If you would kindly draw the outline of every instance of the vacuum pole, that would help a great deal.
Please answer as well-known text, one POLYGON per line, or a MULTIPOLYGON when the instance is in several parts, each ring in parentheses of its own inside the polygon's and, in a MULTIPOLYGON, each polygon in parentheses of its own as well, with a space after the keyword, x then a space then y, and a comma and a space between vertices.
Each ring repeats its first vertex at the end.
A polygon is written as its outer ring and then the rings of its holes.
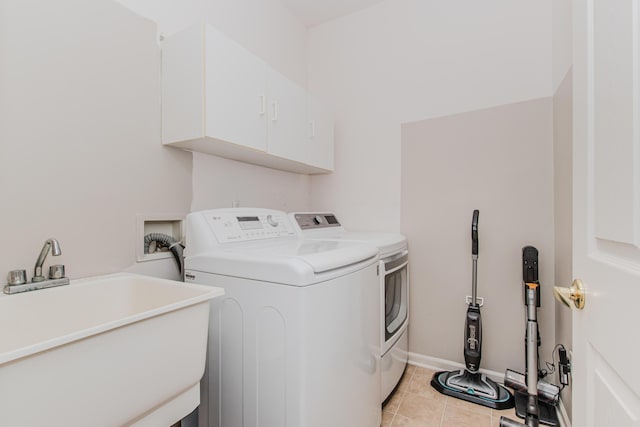
POLYGON ((477 302, 477 265, 479 245, 478 236, 478 226, 479 210, 473 210, 471 234, 472 244, 472 298, 467 310, 465 324, 465 340, 464 357, 467 370, 472 374, 477 374, 480 368, 482 339, 482 325, 480 307, 477 302))
POLYGON ((472 225, 471 233, 472 241, 472 297, 471 302, 472 306, 477 307, 477 264, 479 249, 478 228, 479 210, 473 210, 472 225))
POLYGON ((472 299, 467 298, 467 309, 465 318, 464 341, 464 354, 465 368, 452 371, 439 371, 434 374, 430 384, 439 392, 449 396, 496 409, 508 409, 514 407, 514 399, 512 394, 502 385, 495 382, 480 371, 482 339, 482 327, 480 307, 477 294, 477 265, 479 245, 478 240, 478 224, 479 210, 473 210, 471 233, 472 243, 472 299))
POLYGON ((526 283, 527 315, 527 387, 529 395, 537 395, 538 368, 537 357, 537 338, 538 334, 537 327, 537 289, 539 285, 535 283, 526 283))
POLYGON ((538 294, 537 289, 540 284, 534 283, 525 283, 525 301, 527 309, 527 340, 526 344, 527 358, 527 395, 526 415, 524 424, 502 416, 500 420, 500 427, 518 427, 522 426, 531 427, 539 427, 539 412, 537 390, 538 379, 537 352, 537 298, 538 294))
MULTIPOLYGON (((526 352, 527 358, 526 367, 527 397, 525 423, 524 424, 507 418, 503 416, 500 419, 500 427, 514 427, 518 426, 535 427, 539 427, 540 412, 538 402, 538 355, 537 350, 538 344, 537 339, 538 335, 537 314, 537 308, 539 304, 538 298, 539 292, 538 293, 539 284, 534 282, 525 282, 525 301, 527 317, 526 334, 526 352)), ((525 279, 531 279, 531 277, 525 273, 525 279)), ((537 273, 535 278, 537 281, 537 273)))
POLYGON ((527 412, 525 421, 527 426, 532 427, 538 427, 539 423, 539 412, 537 390, 538 377, 537 342, 538 333, 537 326, 537 304, 538 288, 539 284, 535 283, 526 283, 527 326, 527 390, 528 388, 527 412))

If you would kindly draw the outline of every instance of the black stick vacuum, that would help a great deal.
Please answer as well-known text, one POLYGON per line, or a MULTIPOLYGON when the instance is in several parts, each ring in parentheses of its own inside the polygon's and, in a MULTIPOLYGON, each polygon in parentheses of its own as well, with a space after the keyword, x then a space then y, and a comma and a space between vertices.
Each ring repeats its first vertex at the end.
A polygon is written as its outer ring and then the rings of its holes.
POLYGON ((478 224, 479 210, 473 210, 471 233, 472 243, 472 260, 473 264, 472 277, 472 295, 466 313, 464 355, 466 369, 436 372, 431 381, 431 385, 438 391, 446 395, 496 409, 506 409, 514 407, 514 399, 511 393, 504 387, 479 372, 481 358, 482 336, 482 328, 480 306, 477 300, 477 262, 479 249, 478 236, 478 224))

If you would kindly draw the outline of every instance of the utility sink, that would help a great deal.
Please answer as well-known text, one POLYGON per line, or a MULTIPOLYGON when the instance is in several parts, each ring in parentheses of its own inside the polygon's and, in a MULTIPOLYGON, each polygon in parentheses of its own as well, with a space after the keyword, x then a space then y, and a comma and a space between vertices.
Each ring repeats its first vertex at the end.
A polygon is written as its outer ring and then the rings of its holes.
POLYGON ((12 295, 0 295, 0 426, 76 426, 80 427, 93 426, 169 426, 192 411, 199 403, 199 382, 204 372, 210 299, 225 293, 220 288, 188 284, 138 275, 123 273, 86 279, 72 280, 70 285, 12 295))

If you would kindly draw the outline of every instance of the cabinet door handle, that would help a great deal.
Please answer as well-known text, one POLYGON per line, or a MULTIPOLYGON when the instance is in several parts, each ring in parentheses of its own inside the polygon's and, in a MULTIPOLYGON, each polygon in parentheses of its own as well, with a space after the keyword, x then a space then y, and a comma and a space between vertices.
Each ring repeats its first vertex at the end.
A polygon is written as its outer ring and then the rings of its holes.
POLYGON ((264 115, 266 112, 266 99, 265 95, 260 95, 260 108, 259 115, 264 115))
POLYGON ((310 122, 309 120, 309 134, 310 138, 314 138, 315 136, 315 120, 311 120, 310 122))
POLYGON ((274 101, 272 104, 272 121, 274 122, 278 120, 278 105, 277 101, 274 101))

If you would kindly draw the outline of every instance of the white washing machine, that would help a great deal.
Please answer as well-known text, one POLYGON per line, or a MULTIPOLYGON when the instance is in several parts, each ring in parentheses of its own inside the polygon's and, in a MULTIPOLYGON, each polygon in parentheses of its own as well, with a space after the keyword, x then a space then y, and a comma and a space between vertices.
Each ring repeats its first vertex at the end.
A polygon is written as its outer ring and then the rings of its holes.
POLYGON ((378 250, 372 246, 349 242, 312 241, 300 239, 285 212, 262 209, 235 208, 196 212, 188 215, 186 221, 185 281, 222 287, 226 294, 212 302, 206 372, 203 378, 199 426, 242 427, 322 427, 331 426, 354 427, 378 427, 381 421, 380 404, 379 329, 379 292, 369 284, 377 278, 378 250))
POLYGON ((408 361, 409 286, 408 281, 408 248, 406 236, 395 233, 369 232, 348 232, 343 228, 333 213, 298 213, 288 214, 298 233, 306 239, 317 240, 330 240, 342 242, 357 242, 370 244, 378 248, 380 253, 378 286, 380 291, 380 319, 381 401, 385 401, 400 380, 408 361))

